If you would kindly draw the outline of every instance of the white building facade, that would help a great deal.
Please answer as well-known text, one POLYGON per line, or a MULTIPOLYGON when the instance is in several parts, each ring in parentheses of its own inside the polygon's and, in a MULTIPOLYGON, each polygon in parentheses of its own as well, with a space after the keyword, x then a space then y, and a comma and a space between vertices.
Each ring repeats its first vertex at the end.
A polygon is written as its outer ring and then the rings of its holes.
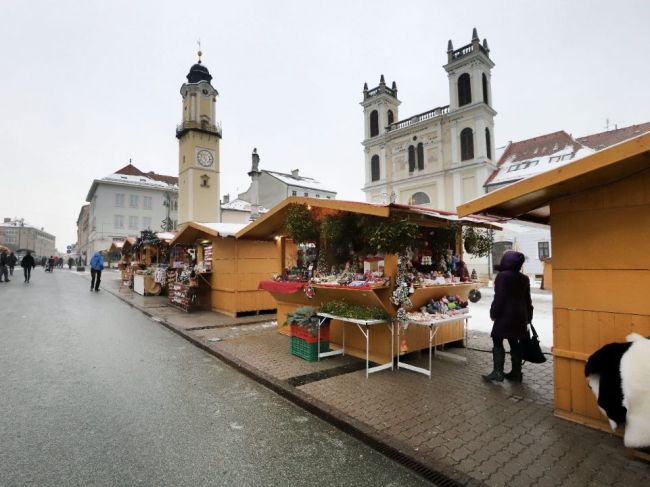
POLYGON ((98 250, 107 250, 114 239, 123 239, 129 236, 139 236, 141 231, 147 229, 155 231, 171 230, 176 229, 178 216, 178 178, 160 175, 152 172, 144 173, 130 164, 115 173, 98 180, 94 180, 88 193, 86 200, 89 204, 88 215, 88 235, 85 247, 87 260, 98 250))
POLYGON ((490 58, 487 40, 480 42, 475 28, 471 43, 455 50, 449 40, 445 69, 449 82, 449 104, 432 109, 400 120, 396 82, 389 89, 382 74, 378 87, 371 89, 364 85, 362 106, 364 111, 365 135, 363 142, 365 157, 365 184, 363 188, 368 202, 394 202, 424 206, 454 212, 459 204, 483 194, 485 180, 496 167, 493 160, 494 118, 496 111, 492 108, 491 73, 494 64, 490 58))
POLYGON ((44 228, 38 228, 25 222, 23 219, 13 218, 4 218, 2 223, 0 223, 0 244, 5 246, 22 256, 27 250, 31 251, 35 258, 46 257, 57 255, 55 236, 45 231, 44 228))

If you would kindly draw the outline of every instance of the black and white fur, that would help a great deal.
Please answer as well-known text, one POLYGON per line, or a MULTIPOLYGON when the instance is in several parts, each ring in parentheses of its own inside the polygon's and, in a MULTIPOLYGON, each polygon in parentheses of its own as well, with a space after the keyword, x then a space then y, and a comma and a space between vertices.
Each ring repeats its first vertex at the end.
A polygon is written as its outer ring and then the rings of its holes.
POLYGON ((585 367, 585 373, 592 391, 596 396, 599 408, 608 417, 611 428, 615 431, 621 424, 626 424, 624 443, 629 448, 644 448, 650 446, 650 340, 636 333, 626 336, 627 343, 613 343, 603 346, 589 357, 585 367))

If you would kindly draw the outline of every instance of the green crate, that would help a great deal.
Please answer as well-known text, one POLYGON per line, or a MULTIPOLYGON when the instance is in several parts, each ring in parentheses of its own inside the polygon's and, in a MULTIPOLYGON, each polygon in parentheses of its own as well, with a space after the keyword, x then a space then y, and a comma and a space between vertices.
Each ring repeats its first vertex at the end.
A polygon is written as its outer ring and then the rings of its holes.
MULTIPOLYGON (((308 343, 302 339, 297 337, 291 337, 290 353, 303 359, 309 361, 318 361, 318 343, 308 343)), ((320 341, 320 353, 329 351, 329 341, 320 341)))

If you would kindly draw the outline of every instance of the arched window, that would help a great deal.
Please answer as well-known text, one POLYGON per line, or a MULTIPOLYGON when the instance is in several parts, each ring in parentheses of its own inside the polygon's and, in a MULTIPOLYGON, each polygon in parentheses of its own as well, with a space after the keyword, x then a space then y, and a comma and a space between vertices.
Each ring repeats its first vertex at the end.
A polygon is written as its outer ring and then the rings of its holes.
POLYGON ((468 73, 463 73, 458 79, 458 102, 459 106, 462 106, 471 103, 471 94, 470 77, 468 73))
POLYGON ((490 132, 489 128, 486 128, 485 130, 486 148, 487 159, 492 159, 491 148, 491 139, 490 132))
POLYGON ((484 103, 489 105, 488 94, 488 84, 486 76, 484 72, 482 75, 482 79, 483 99, 484 103))
POLYGON ((375 110, 373 110, 370 115, 370 136, 373 137, 379 134, 379 127, 378 112, 375 110))
POLYGON ((417 147, 417 162, 418 170, 423 170, 424 168, 424 156, 423 143, 419 143, 417 147))
POLYGON ((394 115, 392 110, 388 110, 387 113, 388 126, 394 123, 394 115))
POLYGON ((371 181, 378 181, 380 178, 380 165, 379 156, 377 155, 373 155, 371 159, 371 181))
POLYGON ((460 135, 461 151, 461 161, 469 160, 474 158, 473 132, 471 128, 466 128, 461 131, 460 135))
POLYGON ((415 164, 416 160, 415 155, 415 147, 411 145, 408 149, 408 158, 409 172, 411 173, 415 171, 415 164))
POLYGON ((430 199, 429 197, 426 193, 422 192, 417 192, 413 194, 409 200, 409 205, 425 205, 430 204, 430 199))

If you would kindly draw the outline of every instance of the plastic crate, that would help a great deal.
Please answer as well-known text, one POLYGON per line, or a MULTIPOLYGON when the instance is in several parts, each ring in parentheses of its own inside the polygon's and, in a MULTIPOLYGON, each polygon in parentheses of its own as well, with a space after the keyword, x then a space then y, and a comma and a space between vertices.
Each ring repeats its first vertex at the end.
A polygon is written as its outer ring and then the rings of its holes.
MULTIPOLYGON (((297 337, 291 337, 290 353, 295 356, 297 356, 305 360, 313 362, 318 360, 318 343, 309 343, 297 337)), ((321 341, 320 346, 320 352, 325 352, 329 351, 329 341, 321 341)))
MULTIPOLYGON (((318 334, 312 335, 308 329, 295 324, 291 324, 290 327, 291 336, 299 338, 309 343, 318 343, 318 334)), ((330 337, 330 328, 329 323, 320 327, 320 342, 329 341, 330 337)))

